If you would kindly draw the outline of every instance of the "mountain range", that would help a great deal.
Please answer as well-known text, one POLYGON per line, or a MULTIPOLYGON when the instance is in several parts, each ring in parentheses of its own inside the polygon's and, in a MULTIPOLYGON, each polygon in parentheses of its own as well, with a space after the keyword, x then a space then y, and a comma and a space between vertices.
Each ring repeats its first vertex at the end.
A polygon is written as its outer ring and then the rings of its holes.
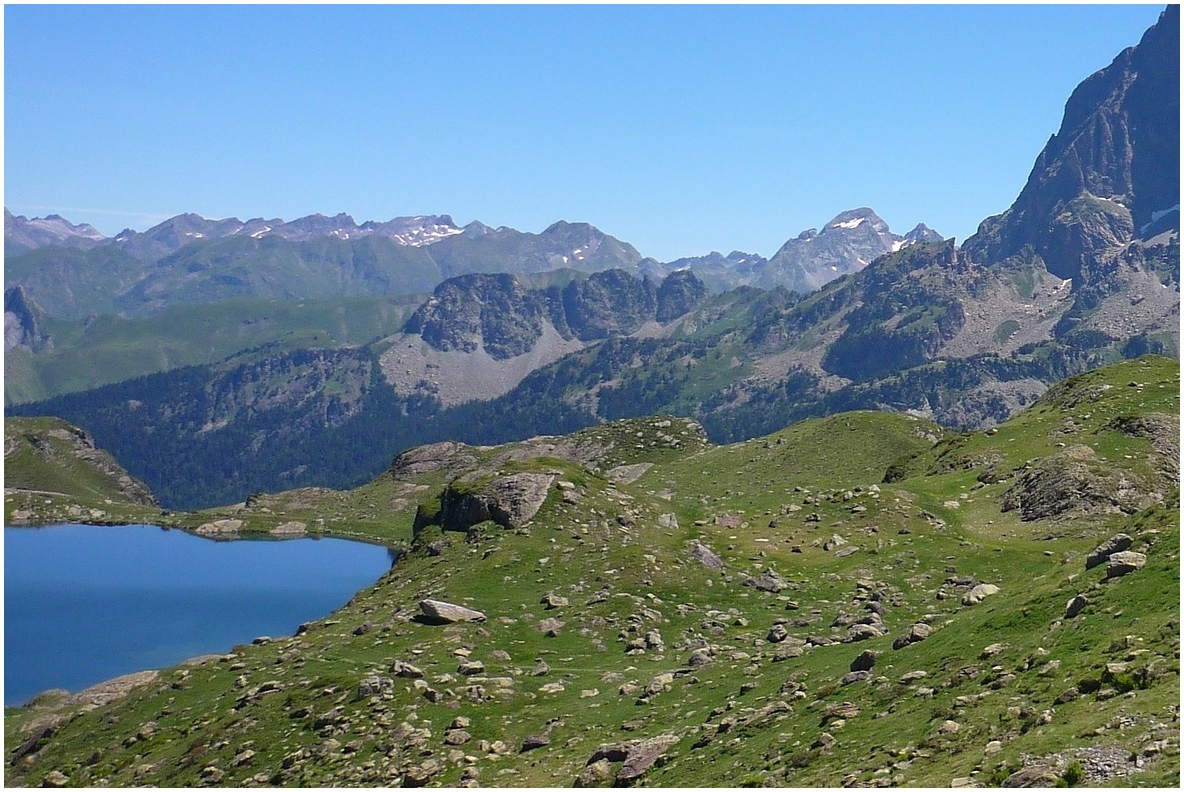
MULTIPOLYGON (((619 418, 662 412, 696 418, 717 443, 764 434, 806 417, 862 407, 906 412, 956 427, 989 427, 1004 421, 1063 378, 1119 359, 1179 351, 1179 7, 1169 6, 1140 42, 1080 84, 1011 209, 988 219, 960 247, 921 226, 898 237, 868 208, 852 210, 787 242, 771 259, 737 252, 661 264, 586 224, 556 223, 538 235, 471 224, 460 230, 445 216, 356 224, 346 216, 295 221, 207 221, 184 215, 139 235, 42 247, 6 259, 6 396, 10 414, 54 414, 85 428, 167 503, 194 507, 302 484, 353 485, 377 473, 402 449, 433 441, 503 442, 619 418), (87 360, 121 360, 118 379, 79 378, 87 360), (153 318, 190 331, 144 347, 153 318), (403 289, 432 294, 413 305, 388 302, 403 289), (281 304, 313 307, 308 324, 274 307, 281 304), (388 324, 361 322, 379 298, 388 324), (236 337, 244 343, 195 346, 191 339, 236 337)), ((57 224, 64 241, 81 239, 74 226, 57 224)))
POLYGON ((313 215, 295 220, 208 220, 194 214, 181 214, 141 233, 129 229, 106 239, 88 225, 76 226, 59 217, 28 219, 5 210, 6 287, 21 286, 42 309, 61 318, 80 319, 93 314, 147 315, 183 303, 209 303, 231 298, 320 299, 347 296, 386 296, 425 293, 447 278, 474 272, 528 274, 567 269, 589 273, 615 268, 659 278, 682 268, 697 272, 715 292, 743 285, 810 291, 835 278, 861 269, 877 256, 913 242, 942 238, 922 224, 905 236, 894 234, 872 210, 864 208, 840 213, 819 232, 811 228, 788 242, 769 260, 748 253, 717 254, 665 263, 641 256, 635 248, 585 223, 556 222, 538 234, 474 222, 458 228, 448 215, 403 217, 358 225, 349 215, 313 215))

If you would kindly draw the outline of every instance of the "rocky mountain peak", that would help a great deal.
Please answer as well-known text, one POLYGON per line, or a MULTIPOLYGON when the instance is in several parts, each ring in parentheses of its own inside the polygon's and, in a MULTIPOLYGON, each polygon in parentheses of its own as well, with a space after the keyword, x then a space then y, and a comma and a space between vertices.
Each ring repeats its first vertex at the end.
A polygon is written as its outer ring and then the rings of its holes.
POLYGON ((849 210, 839 214, 824 226, 821 233, 833 232, 838 230, 849 231, 865 226, 879 234, 891 233, 888 226, 871 208, 863 207, 857 209, 849 210))
POLYGON ((91 226, 85 223, 76 225, 57 214, 52 214, 42 218, 28 218, 22 215, 14 215, 6 206, 4 210, 5 248, 6 255, 13 255, 47 245, 63 245, 71 247, 91 247, 104 240, 103 235, 91 226))
MULTIPOLYGON (((1010 210, 985 220, 964 246, 977 261, 1002 261, 1030 244, 1053 274, 1081 282, 1084 263, 1095 259, 1101 251, 1131 242, 1139 229, 1148 229, 1178 206, 1180 193, 1179 6, 1168 6, 1137 46, 1124 50, 1111 63, 1082 82, 1068 99, 1060 128, 1038 156, 1026 184, 1010 210)), ((1173 227, 1179 229, 1178 208, 1173 227)))

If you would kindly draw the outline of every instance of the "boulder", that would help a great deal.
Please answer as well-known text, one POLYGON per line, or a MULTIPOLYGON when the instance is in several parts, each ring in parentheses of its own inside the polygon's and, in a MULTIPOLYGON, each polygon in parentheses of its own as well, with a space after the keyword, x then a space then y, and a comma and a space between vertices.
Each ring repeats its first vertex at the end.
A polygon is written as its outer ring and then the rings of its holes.
POLYGON ((448 486, 441 495, 439 515, 434 516, 417 514, 413 533, 420 531, 434 519, 446 530, 467 532, 471 527, 487 521, 492 521, 505 528, 516 529, 525 525, 541 508, 556 477, 552 474, 524 472, 497 477, 478 487, 462 480, 448 486))
POLYGON ((680 738, 676 735, 670 734, 664 734, 641 742, 631 749, 620 770, 617 775, 616 784, 627 784, 639 778, 654 765, 669 748, 678 743, 680 738))
POLYGON ((200 525, 194 532, 200 535, 209 537, 232 536, 238 535, 244 523, 239 519, 221 519, 200 525))
POLYGON ((872 650, 863 650, 851 663, 849 667, 851 672, 864 671, 869 671, 874 665, 879 656, 879 652, 872 650))
POLYGON ((526 752, 549 745, 551 741, 549 737, 545 734, 536 734, 525 737, 520 752, 526 752))
POLYGON ((303 536, 307 530, 307 525, 299 521, 288 521, 270 530, 269 533, 275 536, 303 536))
POLYGON ((1000 589, 997 585, 988 583, 982 583, 975 586, 963 595, 962 604, 967 606, 978 604, 987 597, 998 593, 1000 589))
POLYGON ((1108 559, 1106 577, 1111 578, 1120 577, 1143 568, 1146 562, 1146 558, 1144 554, 1132 551, 1124 551, 1111 554, 1108 559))
POLYGON ((691 548, 691 556, 706 568, 719 570, 724 568, 724 564, 720 558, 711 550, 697 541, 693 541, 691 548))
POLYGON ((486 620, 485 614, 479 611, 451 603, 432 599, 426 599, 419 602, 419 607, 424 616, 429 620, 440 623, 473 622, 481 623, 486 620))
POLYGON ((1089 553, 1085 562, 1085 568, 1090 569, 1105 562, 1115 553, 1128 550, 1133 543, 1133 538, 1123 532, 1112 537, 1089 553))
POLYGON ((765 591, 772 593, 778 593, 789 586, 789 582, 770 569, 766 569, 759 577, 749 577, 742 581, 742 585, 757 588, 758 590, 765 591))
POLYGON ((1088 601, 1085 596, 1078 594, 1071 598, 1066 605, 1065 618, 1069 619, 1073 618, 1080 613, 1088 605, 1088 601))
POLYGON ((1055 787, 1060 778, 1056 772, 1048 766, 1040 765, 1033 765, 1022 769, 1012 774, 1002 781, 1001 787, 1008 788, 1055 787))
POLYGON ((540 601, 540 604, 543 604, 547 610, 550 610, 565 607, 569 605, 569 599, 553 592, 546 592, 540 601))

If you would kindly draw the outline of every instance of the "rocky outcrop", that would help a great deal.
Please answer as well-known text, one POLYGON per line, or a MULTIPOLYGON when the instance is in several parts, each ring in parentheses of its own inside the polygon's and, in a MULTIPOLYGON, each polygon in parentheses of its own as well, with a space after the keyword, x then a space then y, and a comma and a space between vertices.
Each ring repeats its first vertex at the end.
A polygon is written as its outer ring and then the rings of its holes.
POLYGON ((34 351, 42 350, 49 342, 49 338, 44 332, 41 321, 41 311, 31 299, 22 286, 15 286, 5 291, 4 300, 4 350, 20 347, 34 351))
POLYGON ((457 470, 469 467, 476 462, 476 458, 466 444, 455 442, 441 442, 412 448, 399 454, 392 463, 390 470, 395 477, 413 477, 443 470, 457 470))
POLYGON ((1104 466, 1093 449, 1085 444, 1074 444, 1032 464, 1022 471, 1017 481, 1002 494, 1002 507, 1004 511, 1019 509, 1023 520, 1027 521, 1076 515, 1129 513, 1145 508, 1158 500, 1154 488, 1129 471, 1110 469, 1104 466))
POLYGON ((657 288, 649 279, 639 279, 621 269, 610 269, 570 281, 566 286, 531 290, 523 279, 509 274, 467 274, 448 279, 436 287, 431 298, 418 308, 403 328, 406 333, 420 336, 433 350, 471 352, 483 350, 496 360, 502 361, 529 353, 544 333, 546 323, 566 339, 593 340, 636 332, 646 321, 670 322, 687 313, 708 296, 706 286, 688 270, 672 273, 657 288))
POLYGON ((413 527, 413 536, 418 537, 429 525, 439 525, 443 530, 467 532, 472 527, 484 522, 491 521, 507 529, 521 528, 538 512, 556 478, 556 474, 523 472, 496 477, 482 482, 479 474, 452 482, 441 494, 437 509, 434 504, 422 505, 418 508, 413 527))

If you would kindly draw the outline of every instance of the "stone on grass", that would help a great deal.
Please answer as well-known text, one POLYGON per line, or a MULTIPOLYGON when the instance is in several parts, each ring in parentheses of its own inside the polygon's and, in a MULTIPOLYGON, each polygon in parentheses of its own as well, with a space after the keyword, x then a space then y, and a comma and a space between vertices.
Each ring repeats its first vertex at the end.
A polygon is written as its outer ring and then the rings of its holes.
POLYGON ((680 738, 673 734, 663 734, 641 742, 630 750, 617 776, 616 784, 625 784, 635 780, 640 777, 654 765, 669 748, 678 743, 680 738))
POLYGON ((765 591, 772 593, 779 593, 790 585, 786 580, 770 569, 766 569, 759 577, 749 577, 742 581, 742 585, 757 588, 758 590, 765 591))
POLYGON ((987 597, 998 593, 1000 589, 997 585, 988 583, 980 583, 964 594, 962 600, 962 604, 967 606, 981 603, 987 597))
POLYGON ((1106 574, 1107 579, 1123 576, 1143 568, 1146 562, 1146 558, 1144 554, 1132 551, 1124 551, 1111 554, 1108 560, 1106 574))
POLYGON ((486 618, 485 614, 479 611, 455 604, 433 599, 426 599, 419 602, 419 607, 424 616, 430 620, 442 623, 473 622, 484 622, 486 618))
POLYGON ((1089 553, 1085 562, 1085 568, 1090 569, 1105 562, 1115 553, 1128 550, 1133 543, 1133 538, 1123 532, 1112 537, 1089 553))
POLYGON ((719 570, 724 568, 724 564, 720 558, 711 550, 697 541, 693 541, 691 549, 691 556, 705 567, 711 569, 719 570))

